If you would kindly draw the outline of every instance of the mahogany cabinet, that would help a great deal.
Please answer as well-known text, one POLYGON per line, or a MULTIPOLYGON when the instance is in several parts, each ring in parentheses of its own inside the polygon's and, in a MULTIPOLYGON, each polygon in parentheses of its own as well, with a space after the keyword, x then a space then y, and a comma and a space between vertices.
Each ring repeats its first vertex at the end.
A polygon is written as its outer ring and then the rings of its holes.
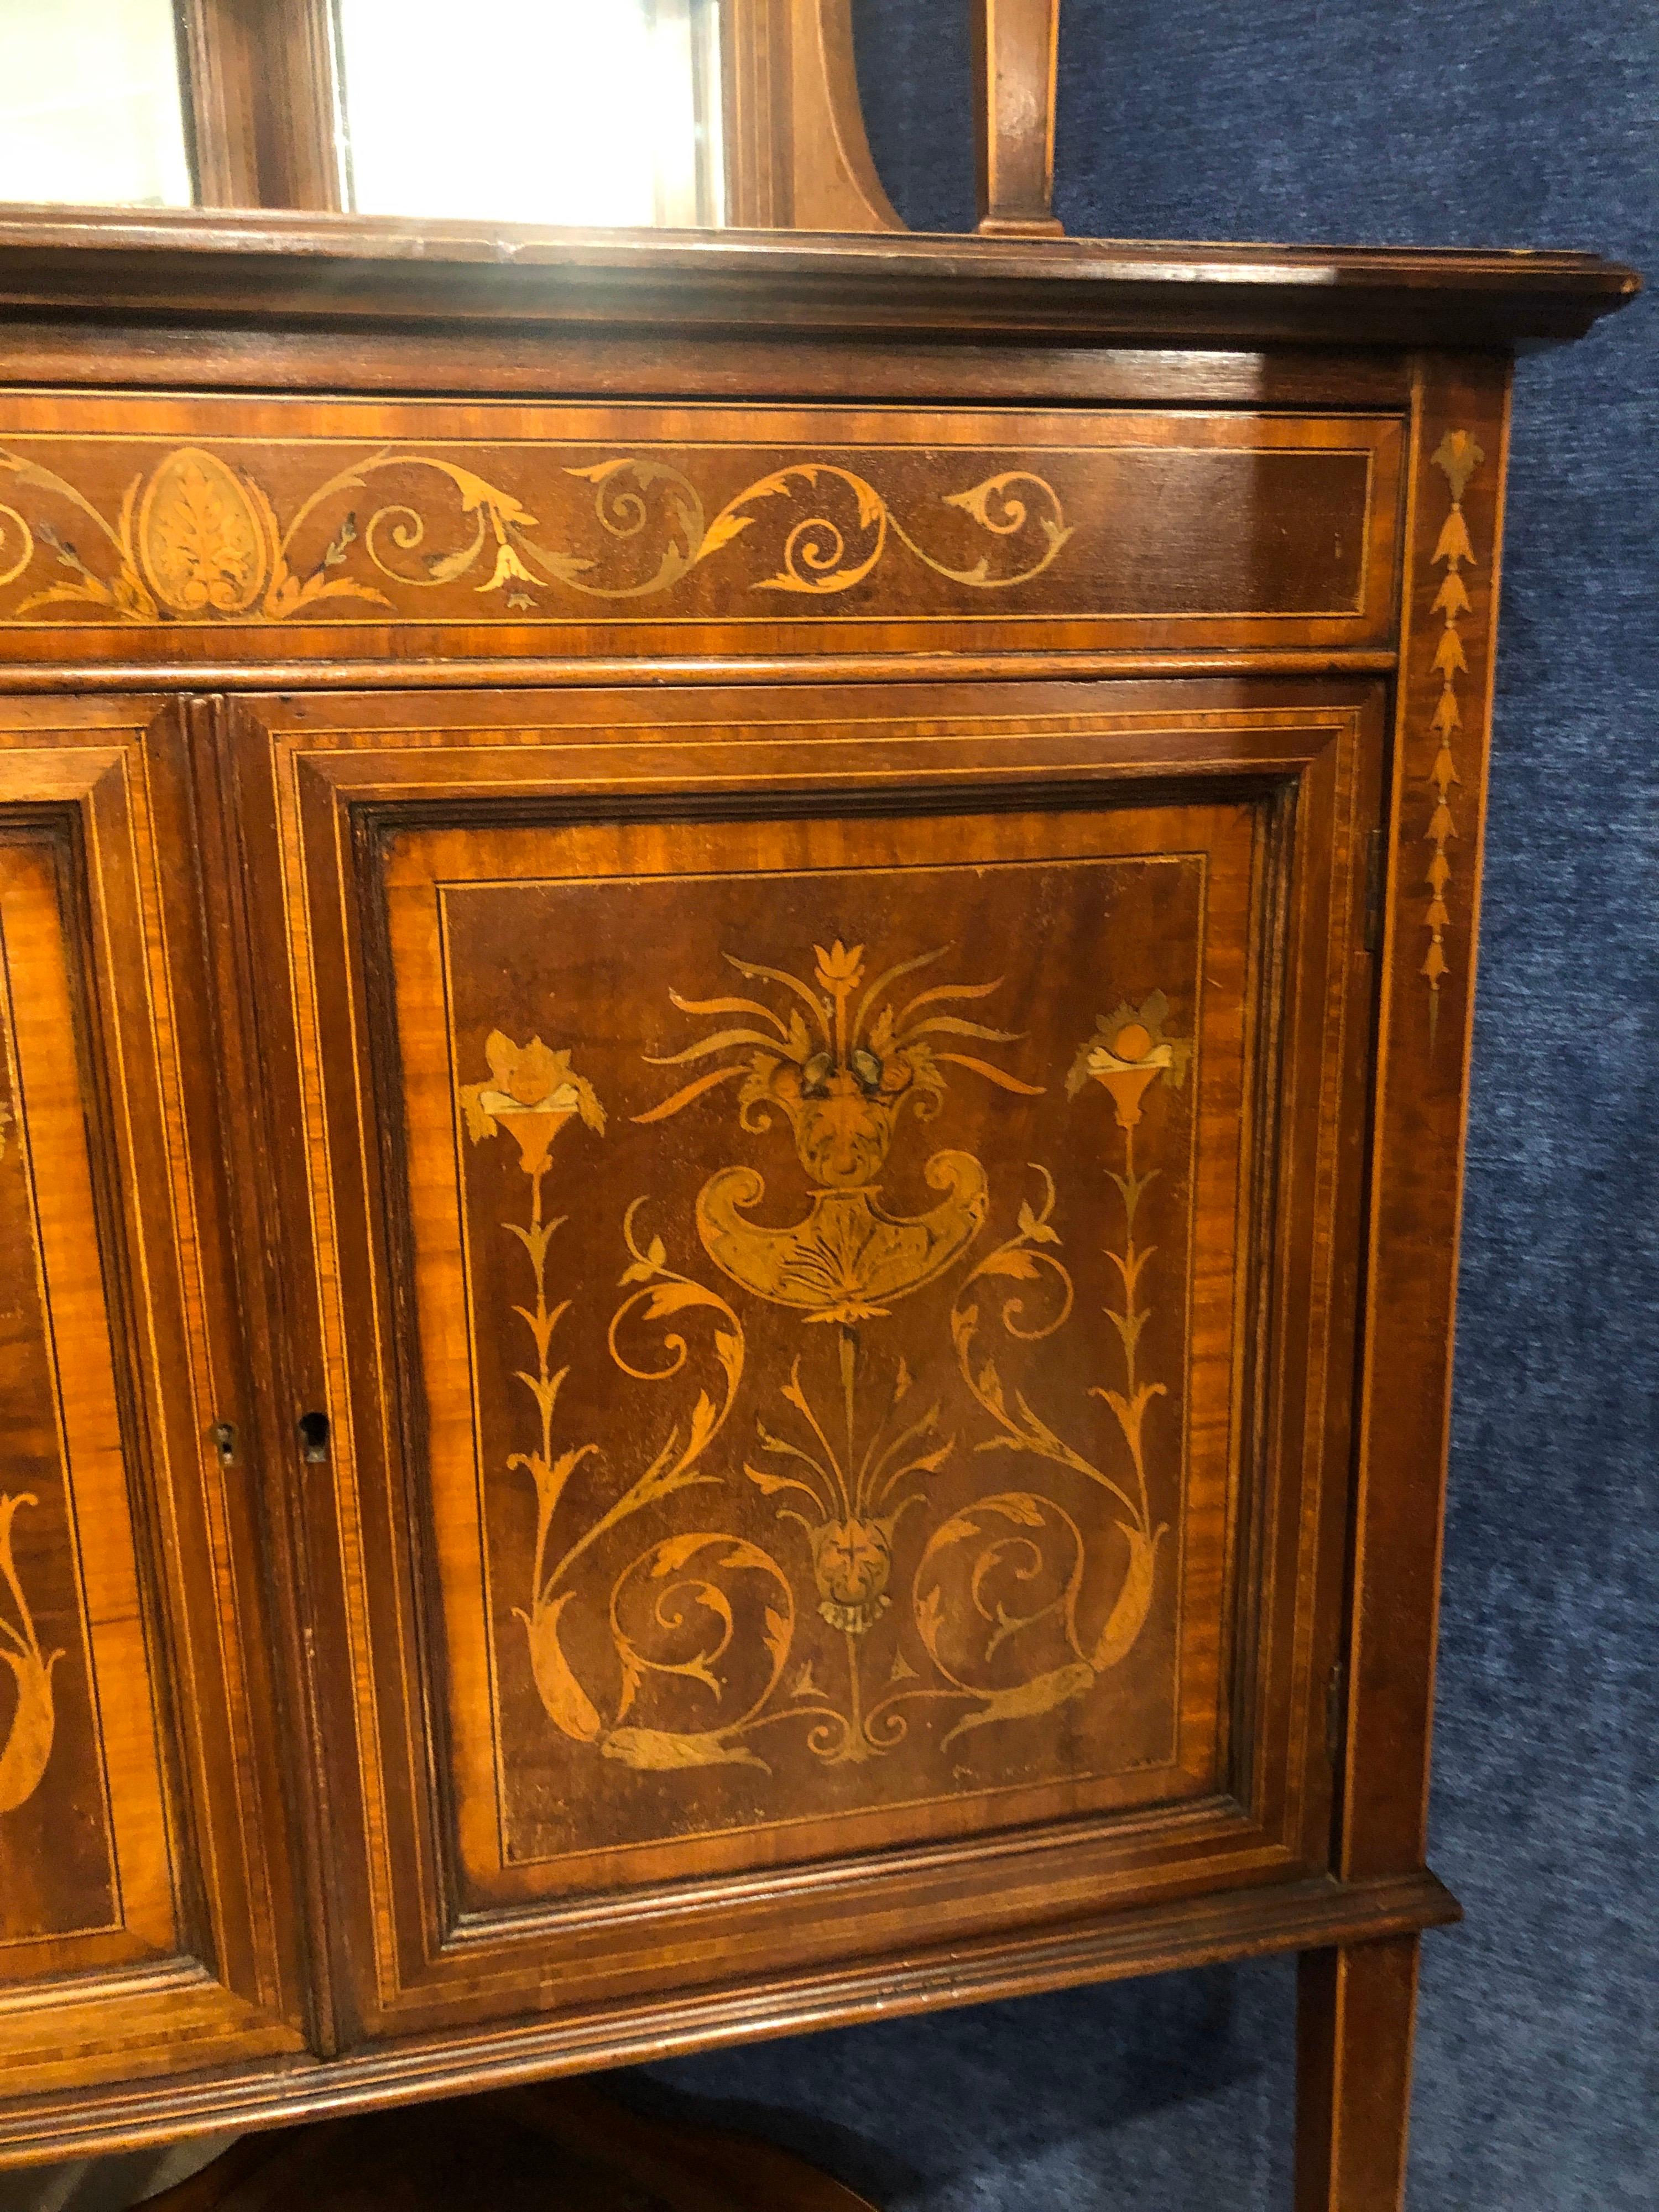
POLYGON ((589 2067, 712 2042, 1279 1948, 1303 1953, 1299 2204, 1369 2212, 1400 2197, 1417 1938, 1456 1910, 1422 1858, 1458 1197, 1511 349, 1582 332, 1634 279, 1585 257, 1358 254, 884 239, 551 237, 292 218, 0 219, 0 982, 9 1267, 0 1328, 0 2148, 27 2159, 589 2067))

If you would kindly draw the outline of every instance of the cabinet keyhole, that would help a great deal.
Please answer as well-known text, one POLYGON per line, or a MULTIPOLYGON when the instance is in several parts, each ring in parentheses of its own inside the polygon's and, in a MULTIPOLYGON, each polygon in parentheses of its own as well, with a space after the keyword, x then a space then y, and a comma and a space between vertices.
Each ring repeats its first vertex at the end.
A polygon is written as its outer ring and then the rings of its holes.
POLYGON ((330 1438, 330 1422, 326 1413, 313 1411, 303 1414, 296 1425, 304 1460, 308 1462, 319 1463, 327 1460, 330 1438))

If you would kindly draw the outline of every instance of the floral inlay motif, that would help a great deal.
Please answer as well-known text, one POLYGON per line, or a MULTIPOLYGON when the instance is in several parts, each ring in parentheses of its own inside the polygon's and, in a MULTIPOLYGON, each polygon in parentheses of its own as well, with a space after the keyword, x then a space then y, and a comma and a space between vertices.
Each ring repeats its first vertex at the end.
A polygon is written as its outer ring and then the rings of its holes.
POLYGON ((1165 1528, 1147 1455, 1154 1406, 1171 1386, 1140 1372, 1152 1247, 1137 1242, 1137 1211, 1159 1167, 1137 1168, 1134 1147, 1152 1085, 1183 1086, 1193 1053, 1161 993, 1099 1018, 1066 1085, 1079 1114, 1097 1111, 1123 1228, 1105 1255, 1121 1294, 1108 1309, 1121 1369, 1092 1387, 1110 1425, 1081 1443, 1040 1407, 1029 1352, 1072 1323, 1078 1291, 1057 1226, 1054 1175, 1034 1163, 1028 1196, 1010 1193, 1011 1231, 973 1260, 993 1209, 992 1176, 972 1152, 940 1148, 919 1164, 940 1206, 914 1217, 883 1206, 880 1179, 907 1129, 933 1121, 963 1082, 991 1097, 1038 1099, 1047 1086, 1006 1065, 1023 1036, 962 1011, 996 996, 1000 980, 937 981, 948 946, 885 963, 839 940, 815 946, 807 972, 726 953, 746 990, 670 1000, 679 1012, 714 1024, 700 1039, 647 1064, 697 1072, 633 1121, 657 1126, 735 1088, 737 1131, 760 1139, 786 1124, 808 1204, 793 1227, 753 1220, 767 1186, 750 1165, 717 1167, 689 1205, 690 1222, 714 1280, 645 1224, 660 1199, 635 1197, 621 1223, 626 1261, 605 1343, 626 1381, 696 1389, 688 1410, 615 1481, 593 1439, 558 1434, 558 1401, 570 1369, 554 1364, 554 1337, 570 1305, 550 1296, 550 1255, 562 1221, 544 1208, 557 1139, 576 1120, 601 1139, 606 1115, 567 1053, 493 1032, 484 1048, 489 1077, 459 1089, 471 1139, 510 1137, 530 1187, 528 1218, 503 1224, 525 1255, 534 1299, 511 1306, 536 1355, 517 1376, 535 1404, 534 1444, 506 1458, 505 1472, 533 1481, 538 1512, 524 1625, 539 1705, 563 1736, 638 1771, 732 1764, 768 1771, 763 1732, 793 1726, 810 1753, 830 1766, 884 1757, 936 1715, 938 1753, 993 1725, 1022 1723, 1087 1695, 1133 1651, 1152 1611, 1165 1528), (677 1516, 617 1573, 576 1575, 600 1539, 649 1506, 737 1481, 769 1504, 776 1540, 734 1534, 708 1504, 677 1516), (881 1335, 894 1310, 958 1269, 956 1287, 937 1291, 940 1359, 926 1389, 881 1335), (935 1496, 940 1471, 1005 1454, 1032 1468, 1033 1477, 946 1509, 935 1496), (750 1337, 763 1307, 800 1323, 799 1350, 744 1396, 750 1337), (702 1724, 650 1725, 640 1711, 647 1684, 695 1684, 702 1724), (866 1655, 874 1628, 899 1606, 914 1639, 872 1674, 866 1655), (743 1406, 751 1439, 724 1471, 712 1453, 743 1406))
POLYGON ((1000 983, 924 988, 895 1007, 894 988, 943 957, 944 947, 887 969, 865 988, 864 949, 836 944, 816 948, 815 991, 796 975, 726 956, 740 975, 780 986, 794 999, 787 1018, 750 998, 688 1000, 670 994, 683 1012, 746 1014, 770 1024, 772 1036, 750 1028, 724 1029, 658 1065, 677 1065, 750 1046, 754 1049, 691 1082, 640 1119, 663 1121, 715 1086, 739 1078, 739 1123, 755 1133, 769 1129, 774 1109, 788 1119, 800 1167, 817 1190, 808 1218, 787 1231, 761 1228, 744 1218, 764 1198, 764 1181, 750 1167, 732 1167, 711 1178, 697 1198, 696 1223, 706 1251, 726 1275, 761 1297, 802 1309, 811 1321, 850 1323, 884 1316, 889 1304, 942 1273, 971 1242, 986 1218, 986 1176, 979 1161, 959 1151, 935 1152, 924 1170, 930 1186, 946 1194, 939 1206, 923 1217, 898 1220, 879 1206, 878 1180, 905 1109, 918 1122, 935 1118, 946 1085, 944 1063, 963 1067, 1005 1091, 1036 1097, 1042 1090, 976 1056, 934 1044, 939 1036, 1006 1044, 1016 1036, 939 1009, 987 997, 1000 983))

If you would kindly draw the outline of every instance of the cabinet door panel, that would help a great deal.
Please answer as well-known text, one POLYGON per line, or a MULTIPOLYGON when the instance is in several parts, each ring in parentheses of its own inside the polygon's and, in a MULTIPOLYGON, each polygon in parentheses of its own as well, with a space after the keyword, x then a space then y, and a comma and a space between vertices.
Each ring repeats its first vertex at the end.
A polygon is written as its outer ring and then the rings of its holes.
POLYGON ((1212 1792, 1218 1786, 1217 1649, 1182 1589, 1218 1583, 1228 1473, 1228 1316, 1235 1275, 1238 1149, 1194 1146, 1199 1121, 1238 1128, 1251 842, 1248 817, 1172 807, 1136 815, 744 823, 403 834, 386 855, 392 962, 410 1133, 408 1170, 467 1905, 880 1844, 902 1823, 917 1838, 1212 1792), (1103 942, 1135 945, 1095 1006, 1103 942), (1194 1037, 1206 941, 1217 1012, 1194 1037))
POLYGON ((238 1413, 218 1224, 191 1155, 212 1086, 186 1097, 179 1051, 202 1018, 189 959, 191 906, 179 883, 163 897, 156 845, 183 850, 173 728, 131 710, 59 702, 4 708, 0 742, 0 1220, 8 1261, 0 1322, 0 2054, 7 2098, 299 2045, 285 1942, 280 1825, 262 1805, 260 1712, 270 1705, 254 1635, 258 1588, 246 1500, 210 1440, 215 1422, 238 1413))
POLYGON ((349 1953, 362 2030, 548 2006, 567 2011, 1182 1893, 1292 1879, 1323 1864, 1330 1783, 1316 1713, 1339 1580, 1352 1296, 1334 1240, 1351 1232, 1356 1154, 1334 1133, 1364 1069, 1355 851, 1377 801, 1375 699, 1114 685, 970 691, 270 703, 243 720, 241 788, 268 823, 252 864, 286 889, 264 921, 262 994, 294 991, 293 1116, 284 1212, 312 1232, 294 1251, 294 1303, 315 1331, 297 1381, 332 1418, 331 1473, 313 1489, 314 1538, 340 1565, 325 1659, 341 1800, 361 1805, 361 1850, 342 1832, 349 1953))

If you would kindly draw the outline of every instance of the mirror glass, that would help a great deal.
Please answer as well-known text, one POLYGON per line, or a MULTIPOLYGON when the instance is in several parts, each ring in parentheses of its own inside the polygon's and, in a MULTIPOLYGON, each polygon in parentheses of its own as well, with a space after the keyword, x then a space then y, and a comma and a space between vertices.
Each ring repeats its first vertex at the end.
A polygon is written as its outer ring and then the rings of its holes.
POLYGON ((344 198, 348 209, 363 213, 585 225, 714 225, 724 220, 717 0, 333 0, 344 198))
POLYGON ((192 198, 173 0, 0 0, 0 201, 90 202, 112 205, 188 206, 192 198))

